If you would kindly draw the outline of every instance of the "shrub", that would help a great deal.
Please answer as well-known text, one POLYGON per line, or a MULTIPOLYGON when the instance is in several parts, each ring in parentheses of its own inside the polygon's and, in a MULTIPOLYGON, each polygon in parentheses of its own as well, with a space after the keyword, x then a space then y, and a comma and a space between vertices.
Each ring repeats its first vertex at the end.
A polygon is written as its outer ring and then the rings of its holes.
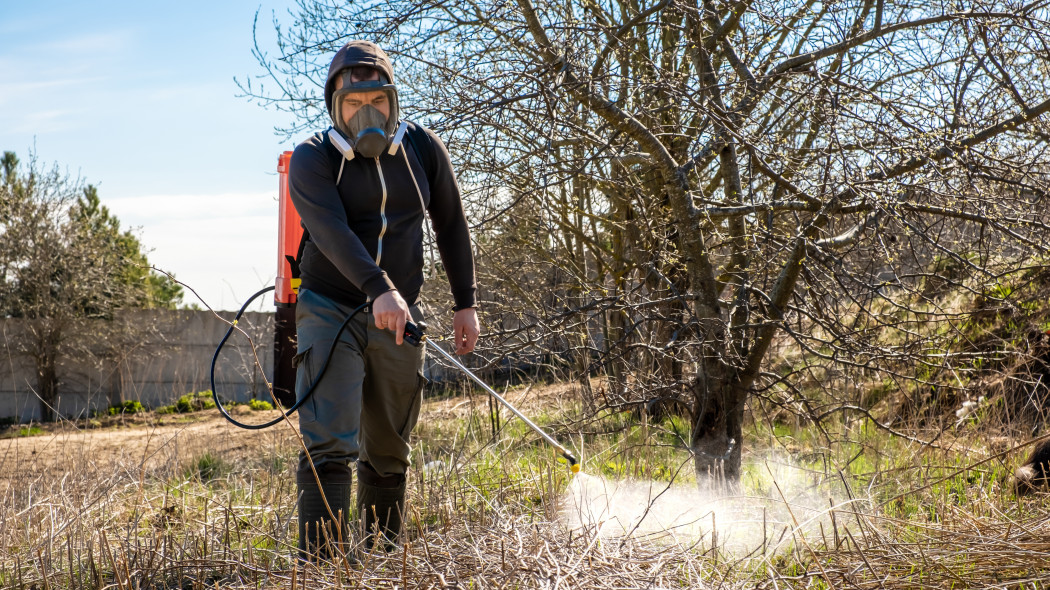
POLYGON ((139 401, 130 400, 124 402, 121 404, 109 407, 108 410, 109 415, 113 416, 127 414, 133 414, 143 412, 146 410, 139 401))
POLYGON ((263 400, 255 399, 251 399, 248 404, 251 409, 255 411, 273 410, 273 405, 269 402, 263 400))
POLYGON ((212 390, 206 390, 195 393, 189 393, 182 396, 174 403, 174 413, 186 413, 204 410, 215 409, 215 404, 212 398, 212 390))
POLYGON ((36 436, 44 433, 44 430, 36 426, 23 426, 17 432, 16 436, 21 437, 36 436))

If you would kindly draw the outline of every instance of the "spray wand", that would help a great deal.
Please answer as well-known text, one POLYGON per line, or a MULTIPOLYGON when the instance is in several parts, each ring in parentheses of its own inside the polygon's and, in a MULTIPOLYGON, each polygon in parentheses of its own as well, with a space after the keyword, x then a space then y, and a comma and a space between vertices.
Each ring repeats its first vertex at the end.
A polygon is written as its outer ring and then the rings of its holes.
POLYGON ((513 405, 500 395, 465 366, 442 348, 425 334, 426 324, 422 322, 414 323, 410 321, 406 323, 404 338, 408 343, 418 346, 422 342, 429 344, 431 348, 439 353, 446 359, 468 376, 498 401, 510 410, 516 416, 557 450, 567 461, 570 469, 574 473, 579 473, 581 468, 580 464, 573 454, 523 414, 513 405))

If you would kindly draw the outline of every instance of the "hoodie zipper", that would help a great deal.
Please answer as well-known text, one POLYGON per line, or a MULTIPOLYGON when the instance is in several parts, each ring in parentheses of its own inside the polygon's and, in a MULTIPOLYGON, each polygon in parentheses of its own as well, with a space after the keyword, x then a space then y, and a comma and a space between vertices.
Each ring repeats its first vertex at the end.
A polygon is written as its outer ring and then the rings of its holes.
POLYGON ((377 252, 375 260, 376 265, 379 266, 382 256, 383 238, 387 230, 388 223, 385 211, 387 200, 387 188, 382 168, 378 156, 375 160, 382 189, 382 198, 380 210, 380 214, 382 222, 381 230, 379 234, 377 246, 377 252))

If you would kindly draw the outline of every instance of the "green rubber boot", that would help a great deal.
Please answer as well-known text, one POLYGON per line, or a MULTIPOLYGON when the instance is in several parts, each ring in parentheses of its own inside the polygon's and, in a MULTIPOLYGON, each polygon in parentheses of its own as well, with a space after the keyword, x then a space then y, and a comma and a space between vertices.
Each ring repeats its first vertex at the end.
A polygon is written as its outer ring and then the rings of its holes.
POLYGON ((305 561, 327 561, 339 556, 346 555, 351 545, 350 519, 352 488, 352 471, 347 465, 327 463, 317 468, 318 478, 314 477, 313 471, 308 468, 297 471, 298 504, 298 557, 305 561), (331 519, 331 515, 335 515, 336 520, 331 519), (319 488, 317 479, 322 482, 319 488), (325 497, 328 503, 326 508, 325 497))
POLYGON ((401 532, 406 488, 406 478, 403 473, 382 477, 367 463, 359 460, 357 469, 358 477, 358 489, 357 507, 364 533, 364 547, 368 549, 379 547, 388 552, 395 550, 401 532))

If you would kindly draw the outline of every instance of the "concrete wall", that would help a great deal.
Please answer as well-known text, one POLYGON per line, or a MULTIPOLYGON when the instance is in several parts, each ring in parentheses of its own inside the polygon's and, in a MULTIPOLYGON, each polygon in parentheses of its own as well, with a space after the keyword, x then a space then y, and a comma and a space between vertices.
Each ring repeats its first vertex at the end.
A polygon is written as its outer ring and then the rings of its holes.
MULTIPOLYGON (((61 415, 70 417, 85 416, 126 400, 136 400, 150 407, 166 406, 185 393, 210 389, 209 374, 212 356, 228 325, 207 311, 155 311, 135 310, 123 314, 110 323, 89 325, 80 330, 79 334, 119 334, 108 339, 106 350, 93 344, 90 336, 75 339, 82 346, 68 352, 59 366, 60 385, 56 408, 61 415)), ((272 378, 273 352, 273 313, 248 312, 237 325, 252 338, 260 366, 256 366, 252 348, 245 336, 235 333, 227 343, 217 364, 216 386, 224 400, 246 401, 254 397, 269 399, 264 378, 272 378)), ((35 370, 30 357, 20 352, 28 338, 26 326, 21 319, 0 319, 0 416, 25 421, 39 418, 39 402, 35 392, 35 370)), ((220 312, 220 316, 232 320, 233 312, 220 312)))
MULTIPOLYGON (((209 375, 214 350, 230 326, 207 311, 134 310, 123 313, 112 322, 89 325, 80 329, 81 336, 73 340, 84 345, 82 349, 68 352, 59 367, 60 382, 56 410, 65 417, 84 417, 125 401, 136 400, 151 408, 169 405, 183 394, 211 389, 209 375), (84 336, 106 332, 107 338, 84 336)), ((225 345, 216 366, 216 387, 223 399, 243 402, 255 398, 271 401, 265 381, 273 379, 273 313, 247 312, 237 324, 252 339, 255 354, 245 335, 236 332, 225 345)), ((40 419, 40 403, 36 393, 35 369, 29 356, 19 353, 28 338, 24 321, 0 317, 0 419, 13 418, 21 422, 40 419)), ((442 381, 451 374, 429 353, 424 373, 432 380, 442 381)), ((234 312, 219 312, 221 317, 232 321, 234 312)))

